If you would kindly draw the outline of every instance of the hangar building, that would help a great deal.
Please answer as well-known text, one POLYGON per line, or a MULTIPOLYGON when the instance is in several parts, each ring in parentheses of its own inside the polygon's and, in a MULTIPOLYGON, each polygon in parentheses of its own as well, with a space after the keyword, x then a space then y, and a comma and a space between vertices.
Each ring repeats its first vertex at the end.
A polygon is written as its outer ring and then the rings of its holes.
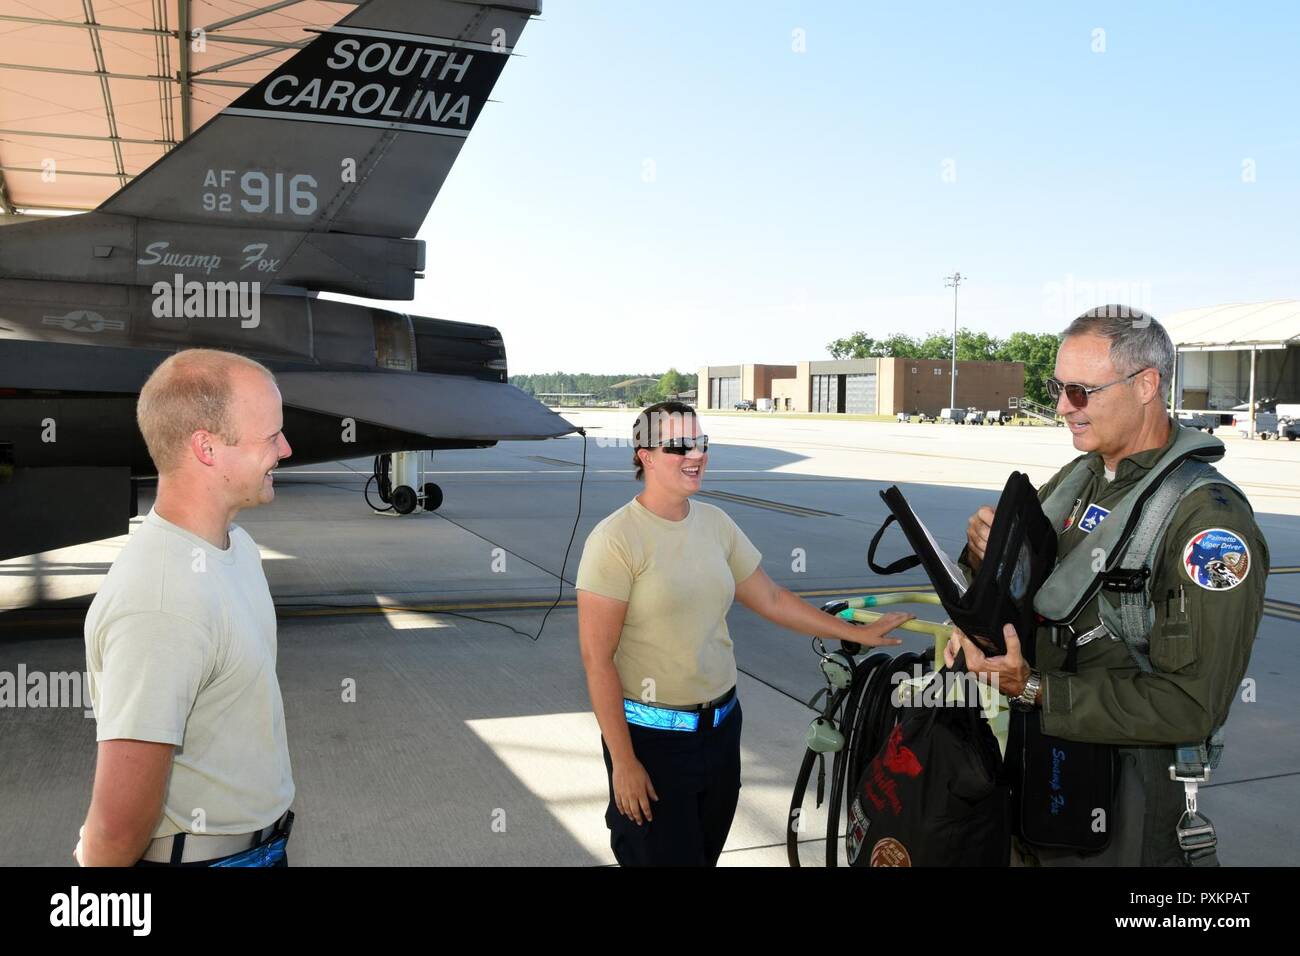
POLYGON ((1276 300, 1263 302, 1229 304, 1182 311, 1161 319, 1179 352, 1172 389, 1174 408, 1202 411, 1226 410, 1261 399, 1273 399, 1282 404, 1300 403, 1300 300, 1276 300))
MULTIPOLYGON (((951 401, 951 362, 946 360, 888 358, 867 358, 800 362, 795 365, 748 365, 708 366, 699 368, 699 408, 730 409, 740 400, 772 399, 776 409, 783 411, 892 415, 899 412, 936 414, 951 401)), ((1024 363, 984 361, 958 361, 957 370, 956 406, 982 409, 1014 410, 1023 394, 1024 363)))

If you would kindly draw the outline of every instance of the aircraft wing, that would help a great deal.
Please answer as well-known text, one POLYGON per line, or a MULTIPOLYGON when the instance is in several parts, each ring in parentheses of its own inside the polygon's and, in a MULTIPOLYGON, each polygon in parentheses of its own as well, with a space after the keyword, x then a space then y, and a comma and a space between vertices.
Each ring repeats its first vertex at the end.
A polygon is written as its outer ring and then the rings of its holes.
POLYGON ((352 418, 407 432, 448 439, 525 440, 555 437, 573 432, 576 427, 515 386, 444 374, 393 372, 340 371, 279 371, 276 376, 284 404, 309 411, 352 418))

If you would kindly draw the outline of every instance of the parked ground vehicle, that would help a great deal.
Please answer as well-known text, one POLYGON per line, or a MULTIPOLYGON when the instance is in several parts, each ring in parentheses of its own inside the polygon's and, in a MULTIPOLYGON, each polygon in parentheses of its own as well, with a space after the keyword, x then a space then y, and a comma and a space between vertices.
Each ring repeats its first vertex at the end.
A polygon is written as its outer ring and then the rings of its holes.
POLYGON ((1208 435, 1212 434, 1217 426, 1217 416, 1213 417, 1199 413, 1180 411, 1177 415, 1177 419, 1182 425, 1206 431, 1208 435))
POLYGON ((983 424, 993 425, 991 424, 1005 425, 1006 421, 1006 417, 1002 411, 998 409, 992 409, 985 412, 983 424))
POLYGON ((755 409, 755 403, 750 400, 740 400, 735 403, 734 408, 737 410, 744 410, 749 411, 755 409))
POLYGON ((950 423, 963 424, 966 418, 967 409, 963 408, 945 408, 940 411, 937 421, 941 423, 950 423))
POLYGON ((985 414, 983 410, 972 409, 968 409, 964 419, 966 424, 983 424, 985 414))
MULTIPOLYGON (((1300 403, 1280 403, 1274 398, 1263 398, 1256 401, 1255 424, 1255 433, 1262 440, 1279 439, 1286 438, 1291 441, 1300 436, 1300 403)), ((1246 402, 1234 407, 1232 425, 1243 436, 1249 435, 1249 420, 1246 402)))
MULTIPOLYGON (((1256 411, 1254 418, 1255 434, 1265 441, 1276 433, 1278 425, 1278 417, 1276 413, 1271 411, 1256 411)), ((1234 425, 1243 436, 1249 436, 1250 422, 1248 413, 1244 410, 1234 413, 1234 425)))

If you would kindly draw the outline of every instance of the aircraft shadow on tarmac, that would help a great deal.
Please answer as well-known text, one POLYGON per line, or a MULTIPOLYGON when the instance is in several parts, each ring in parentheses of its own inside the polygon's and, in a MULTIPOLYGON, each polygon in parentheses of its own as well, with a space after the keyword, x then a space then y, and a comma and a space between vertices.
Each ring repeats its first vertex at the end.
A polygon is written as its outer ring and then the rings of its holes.
MULTIPOLYGON (((603 816, 607 796, 599 743, 578 655, 571 587, 585 536, 596 523, 636 494, 628 449, 588 443, 582 514, 564 573, 564 599, 536 643, 492 621, 533 636, 554 597, 576 506, 582 446, 572 439, 458 452, 435 461, 447 498, 439 512, 395 518, 370 514, 359 494, 370 464, 360 460, 285 471, 275 503, 237 517, 262 548, 266 572, 281 615, 278 664, 302 822, 289 855, 295 864, 598 864, 611 862, 603 816)), ((817 603, 862 589, 923 584, 916 572, 880 579, 865 566, 866 545, 886 514, 877 492, 890 484, 786 471, 808 460, 798 453, 751 445, 716 445, 700 499, 727 511, 761 550, 768 575, 817 603)), ((782 822, 809 712, 803 704, 822 684, 807 642, 736 606, 729 619, 745 698, 745 786, 729 852, 756 862, 779 862, 782 822)), ((1300 760, 1294 729, 1296 708, 1285 688, 1297 674, 1287 647, 1295 625, 1266 617, 1252 663, 1259 701, 1234 709, 1220 786, 1210 789, 1229 862, 1298 863, 1287 837, 1300 760)), ((94 725, 77 706, 1 711, 0 764, 12 769, 0 784, 0 841, 5 863, 64 864, 88 802, 94 755, 94 725)), ((80 620, 106 562, 69 559, 67 550, 0 564, 0 588, 32 575, 44 599, 34 627, 31 607, 0 613, 0 670, 78 671, 85 666, 80 620)), ((960 550, 968 515, 992 496, 986 490, 919 484, 900 485, 947 550, 960 550)), ((903 554, 904 539, 890 534, 881 549, 884 561, 903 554)), ((904 648, 921 649, 928 639, 910 634, 904 648)))

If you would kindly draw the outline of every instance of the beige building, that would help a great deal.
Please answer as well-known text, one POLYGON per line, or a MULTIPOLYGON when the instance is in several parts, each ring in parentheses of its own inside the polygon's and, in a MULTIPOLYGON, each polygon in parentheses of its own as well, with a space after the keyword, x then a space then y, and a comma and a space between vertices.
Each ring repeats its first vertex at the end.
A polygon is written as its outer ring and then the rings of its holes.
POLYGON ((731 409, 741 400, 755 401, 759 398, 773 398, 773 382, 793 378, 796 373, 796 365, 754 365, 700 367, 697 391, 699 408, 731 409))
MULTIPOLYGON (((880 389, 884 414, 927 412, 932 415, 952 403, 951 361, 922 359, 883 359, 880 389)), ((1024 393, 1024 364, 1019 362, 975 361, 957 361, 956 407, 1007 411, 1015 409, 1024 393)))
MULTIPOLYGON (((895 358, 866 358, 801 362, 796 365, 744 365, 700 367, 698 390, 700 408, 732 409, 741 400, 771 399, 777 411, 892 415, 899 412, 935 414, 950 404, 951 363, 943 360, 919 360, 895 358)), ((1014 408, 1023 394, 1023 363, 961 361, 957 363, 956 406, 1007 411, 1014 408)))

